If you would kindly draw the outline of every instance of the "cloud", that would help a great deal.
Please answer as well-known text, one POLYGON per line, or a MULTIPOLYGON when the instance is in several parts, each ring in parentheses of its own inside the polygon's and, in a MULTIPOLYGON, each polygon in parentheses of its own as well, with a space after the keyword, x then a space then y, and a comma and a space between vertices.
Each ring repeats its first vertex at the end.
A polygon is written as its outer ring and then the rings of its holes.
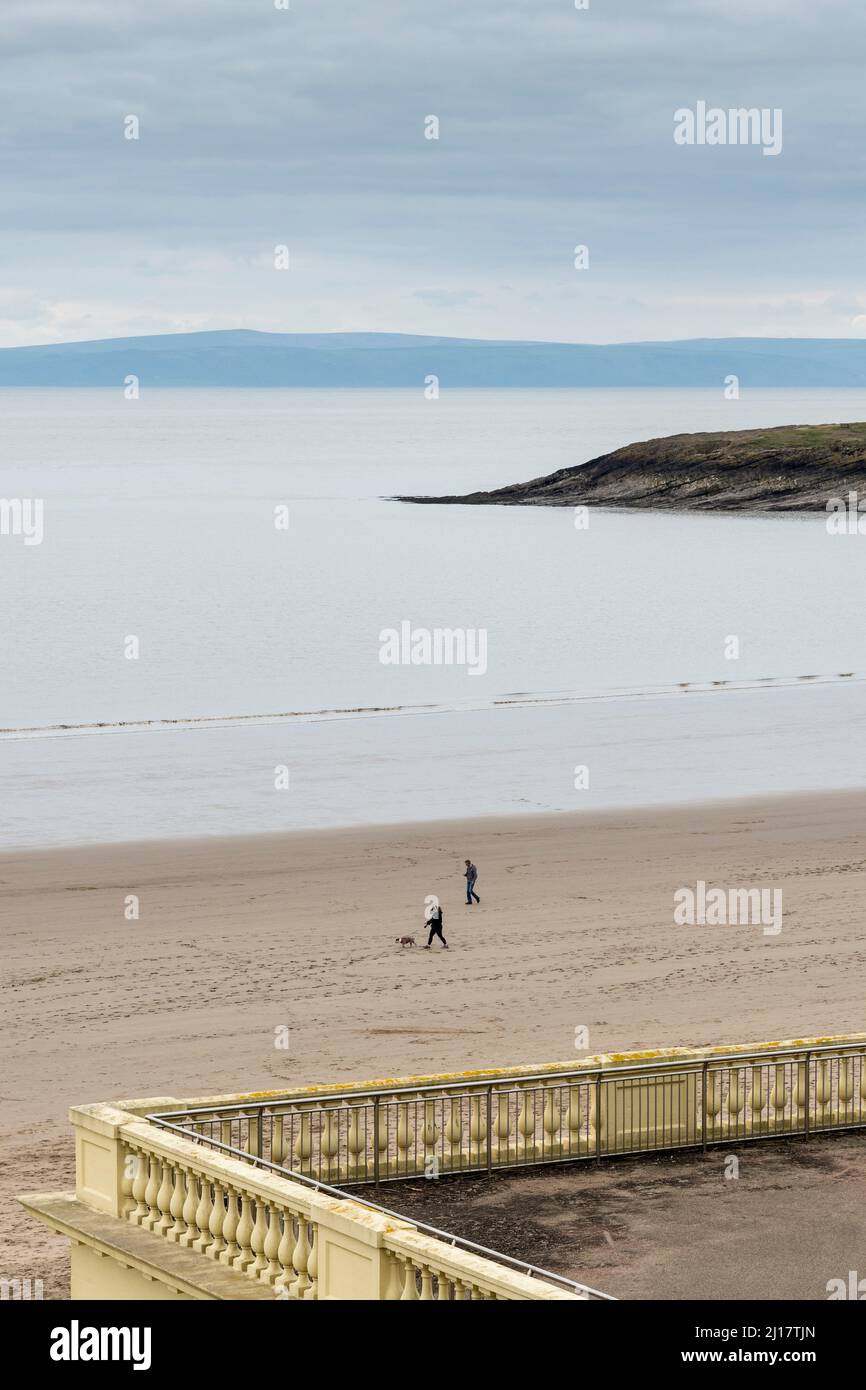
MULTIPOLYGON (((132 321, 233 323, 301 330, 348 326, 519 337, 657 337, 750 331, 755 296, 808 302, 803 332, 851 331, 850 320, 820 295, 848 297, 859 276, 866 92, 860 73, 860 0, 653 0, 594 0, 588 12, 559 0, 364 0, 295 0, 286 12, 263 0, 75 0, 4 0, 0 15, 4 115, 0 145, 5 194, 0 257, 28 303, 89 303, 94 314, 67 320, 100 333, 130 331, 132 321), (768 161, 752 148, 698 149, 673 145, 673 111, 696 101, 784 108, 783 155, 768 161), (277 282, 268 267, 277 243, 292 247, 291 277, 277 282), (591 246, 591 270, 578 280, 571 260, 578 241, 591 246), (138 141, 124 139, 124 118, 133 113, 141 122, 138 141), (424 119, 439 116, 440 139, 424 139, 424 119), (648 292, 664 287, 668 303, 649 307, 648 292)), ((23 341, 33 320, 5 311, 4 341, 23 341)), ((63 322, 46 310, 45 331, 63 322)))
POLYGON ((451 308, 468 305, 480 299, 480 295, 474 291, 468 290, 442 290, 414 291, 414 297, 423 303, 436 308, 451 308))

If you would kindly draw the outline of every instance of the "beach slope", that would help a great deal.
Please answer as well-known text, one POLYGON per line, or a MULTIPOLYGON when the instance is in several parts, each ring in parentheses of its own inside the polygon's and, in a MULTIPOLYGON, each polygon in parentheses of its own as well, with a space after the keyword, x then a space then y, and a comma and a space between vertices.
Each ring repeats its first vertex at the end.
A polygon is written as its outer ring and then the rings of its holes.
POLYGON ((862 905, 866 875, 866 793, 851 792, 622 813, 516 817, 245 838, 145 843, 0 855, 4 963, 2 1006, 5 1065, 0 1175, 6 1274, 46 1278, 46 1297, 63 1293, 65 1243, 34 1225, 12 1201, 13 1192, 70 1187, 73 1161, 68 1104, 140 1095, 187 1096, 498 1065, 578 1059, 575 1029, 587 1029, 586 1049, 593 1052, 678 1044, 713 1044, 862 1030, 866 958, 862 905), (764 935, 760 926, 677 926, 673 919, 674 892, 699 880, 715 885, 782 889, 783 917, 779 935, 764 935), (413 930, 421 942, 425 895, 441 897, 448 950, 400 949, 394 936, 413 930), (465 907, 461 865, 468 856, 478 865, 481 908, 465 907), (138 919, 126 918, 131 894, 138 900, 138 919))

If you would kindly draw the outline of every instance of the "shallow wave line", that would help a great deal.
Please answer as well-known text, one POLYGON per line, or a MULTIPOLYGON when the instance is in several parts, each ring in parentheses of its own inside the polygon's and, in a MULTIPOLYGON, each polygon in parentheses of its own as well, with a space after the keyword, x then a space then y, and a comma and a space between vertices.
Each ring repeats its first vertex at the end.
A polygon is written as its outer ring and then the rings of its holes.
POLYGON ((116 733, 138 733, 275 724, 285 722, 312 723, 338 720, 471 712, 496 709, 667 698, 692 694, 729 693, 847 683, 862 683, 866 677, 854 672, 831 674, 813 674, 794 677, 767 677, 741 681, 680 682, 674 685, 589 691, 543 692, 523 692, 493 696, 487 699, 435 704, 343 707, 261 714, 211 715, 36 726, 0 727, 0 742, 32 738, 98 735, 116 733))

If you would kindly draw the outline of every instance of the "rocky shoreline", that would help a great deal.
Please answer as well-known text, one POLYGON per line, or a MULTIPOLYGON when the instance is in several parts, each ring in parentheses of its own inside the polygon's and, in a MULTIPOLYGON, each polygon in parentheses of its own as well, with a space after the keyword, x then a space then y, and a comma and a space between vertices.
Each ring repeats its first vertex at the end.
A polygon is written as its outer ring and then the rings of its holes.
POLYGON ((685 434, 635 443, 583 464, 490 491, 446 496, 402 496, 397 501, 437 504, 571 506, 586 505, 667 511, 796 512, 826 511, 832 498, 846 499, 851 491, 866 499, 866 422, 812 426, 794 426, 729 432, 685 434))

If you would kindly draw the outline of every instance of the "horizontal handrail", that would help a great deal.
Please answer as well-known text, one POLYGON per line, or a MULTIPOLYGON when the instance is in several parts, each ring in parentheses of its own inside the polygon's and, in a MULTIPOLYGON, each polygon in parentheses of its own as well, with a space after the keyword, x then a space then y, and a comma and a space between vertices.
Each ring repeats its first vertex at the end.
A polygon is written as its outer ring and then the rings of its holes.
POLYGON ((504 1264, 525 1275, 555 1283, 587 1297, 608 1301, 618 1301, 612 1296, 560 1275, 483 1246, 451 1233, 415 1220, 366 1198, 311 1178, 304 1174, 208 1137, 193 1135, 181 1126, 172 1123, 160 1115, 146 1116, 148 1121, 188 1139, 193 1138, 198 1142, 294 1181, 312 1190, 363 1206, 380 1214, 409 1224, 423 1234, 444 1242, 450 1246, 490 1259, 494 1262, 504 1264))

